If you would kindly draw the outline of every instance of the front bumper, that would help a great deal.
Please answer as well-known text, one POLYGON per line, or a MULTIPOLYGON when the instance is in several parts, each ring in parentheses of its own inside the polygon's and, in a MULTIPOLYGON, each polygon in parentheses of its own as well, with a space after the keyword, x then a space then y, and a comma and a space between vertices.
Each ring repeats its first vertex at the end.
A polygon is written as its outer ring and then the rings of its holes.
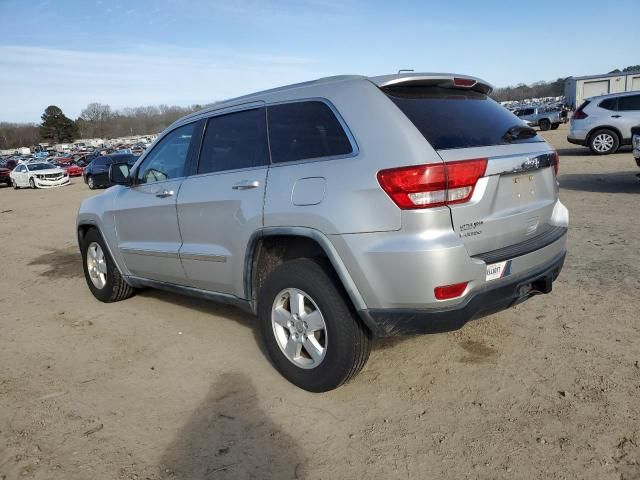
POLYGON ((33 176, 37 188, 51 188, 63 186, 67 185, 71 182, 68 176, 65 176, 58 180, 53 180, 41 179, 33 176))
POLYGON ((564 251, 548 262, 536 268, 487 284, 471 293, 462 303, 448 307, 428 309, 369 309, 360 311, 360 316, 375 336, 380 337, 413 334, 436 333, 457 330, 469 321, 495 313, 520 303, 537 294, 549 293, 564 264, 566 252, 564 251))

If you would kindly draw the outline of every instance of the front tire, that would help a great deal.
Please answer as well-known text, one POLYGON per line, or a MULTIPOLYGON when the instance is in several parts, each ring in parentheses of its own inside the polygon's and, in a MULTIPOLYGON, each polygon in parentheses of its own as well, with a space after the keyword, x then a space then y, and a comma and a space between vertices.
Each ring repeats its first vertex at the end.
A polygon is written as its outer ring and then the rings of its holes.
POLYGON ((593 133, 589 138, 588 146, 593 154, 600 155, 605 155, 615 153, 619 147, 619 139, 617 134, 611 130, 607 129, 601 129, 593 133))
POLYGON ((35 183, 35 181, 32 176, 32 178, 29 179, 29 182, 30 186, 32 189, 36 189, 37 187, 35 183))
POLYGON ((553 123, 551 126, 551 130, 555 130, 558 129, 560 124, 558 123, 553 123))
POLYGON ((93 177, 91 175, 87 177, 87 184, 90 189, 93 190, 96 188, 96 185, 93 177))
POLYGON ((20 189, 19 188, 15 180, 16 179, 11 179, 11 183, 13 188, 16 190, 20 189))
POLYGON ((550 129, 551 127, 551 122, 547 119, 542 119, 544 120, 540 120, 539 125, 541 131, 546 131, 550 129))
POLYGON ((94 297, 102 302, 109 303, 123 300, 130 297, 134 294, 135 290, 124 281, 118 269, 110 255, 105 243, 98 231, 94 228, 89 230, 81 243, 81 249, 84 273, 87 284, 94 297))
POLYGON ((259 294, 258 307, 259 325, 266 350, 274 366, 287 380, 305 390, 312 392, 324 392, 334 389, 353 378, 364 366, 370 354, 370 335, 337 285, 337 280, 328 267, 311 259, 303 258, 286 262, 278 267, 266 278, 259 294))

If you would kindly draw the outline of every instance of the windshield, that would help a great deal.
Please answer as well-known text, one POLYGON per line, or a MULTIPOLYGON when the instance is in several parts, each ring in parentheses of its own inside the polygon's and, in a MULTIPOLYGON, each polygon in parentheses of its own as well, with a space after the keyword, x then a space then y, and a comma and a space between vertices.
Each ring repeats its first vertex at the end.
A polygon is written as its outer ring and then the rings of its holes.
POLYGON ((52 169, 56 168, 56 166, 50 163, 38 163, 34 164, 30 164, 27 166, 28 170, 33 171, 43 170, 52 169))
POLYGON ((522 126, 522 121, 517 117, 485 94, 471 90, 453 89, 437 87, 421 87, 399 86, 382 89, 412 122, 435 150, 500 145, 511 143, 538 142, 544 141, 536 135, 505 138, 505 134, 514 127, 522 126))

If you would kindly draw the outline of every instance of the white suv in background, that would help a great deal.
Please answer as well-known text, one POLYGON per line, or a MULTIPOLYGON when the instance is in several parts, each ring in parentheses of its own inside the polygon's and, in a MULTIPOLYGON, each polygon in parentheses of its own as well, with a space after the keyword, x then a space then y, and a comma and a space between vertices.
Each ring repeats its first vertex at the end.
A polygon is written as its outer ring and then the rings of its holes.
POLYGON ((567 140, 572 143, 589 147, 594 154, 604 155, 616 152, 621 145, 631 145, 631 128, 640 125, 640 92, 626 92, 588 98, 576 111, 571 118, 569 134, 567 140))

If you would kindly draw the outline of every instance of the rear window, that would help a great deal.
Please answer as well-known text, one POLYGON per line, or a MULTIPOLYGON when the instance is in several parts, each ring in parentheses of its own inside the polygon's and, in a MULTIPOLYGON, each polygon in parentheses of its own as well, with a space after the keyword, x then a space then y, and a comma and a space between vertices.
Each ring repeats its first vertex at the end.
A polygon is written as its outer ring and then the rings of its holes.
POLYGON ((417 87, 399 86, 382 89, 412 122, 435 150, 450 149, 521 143, 542 142, 543 140, 538 136, 512 141, 505 140, 505 135, 509 129, 515 126, 522 126, 522 121, 506 109, 484 94, 471 90, 457 90, 438 87, 417 87))
POLYGON ((279 163, 307 159, 347 155, 353 152, 352 146, 343 128, 331 109, 324 102, 316 101, 305 101, 276 105, 268 107, 269 134, 272 160, 273 163, 279 163))

